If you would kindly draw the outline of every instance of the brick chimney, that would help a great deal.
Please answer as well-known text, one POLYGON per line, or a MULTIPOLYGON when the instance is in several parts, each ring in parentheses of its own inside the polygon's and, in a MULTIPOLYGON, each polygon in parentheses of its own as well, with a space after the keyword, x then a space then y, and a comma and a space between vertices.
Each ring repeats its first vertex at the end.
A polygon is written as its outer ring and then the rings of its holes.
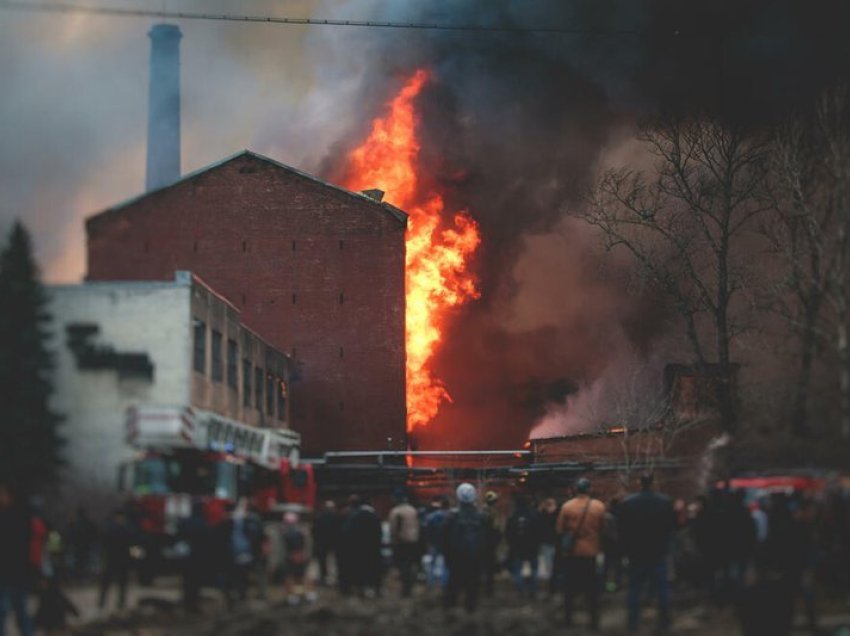
POLYGON ((169 24, 157 24, 152 27, 148 34, 151 40, 148 127, 146 181, 146 191, 151 191, 168 185, 178 180, 181 172, 180 133, 180 66, 179 45, 182 34, 178 26, 169 24))

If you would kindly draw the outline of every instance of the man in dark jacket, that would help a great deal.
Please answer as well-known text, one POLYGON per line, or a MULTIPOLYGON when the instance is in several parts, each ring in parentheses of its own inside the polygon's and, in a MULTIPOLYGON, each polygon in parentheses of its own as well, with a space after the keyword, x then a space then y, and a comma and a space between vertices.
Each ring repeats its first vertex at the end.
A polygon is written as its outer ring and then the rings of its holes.
POLYGON ((449 575, 444 597, 445 607, 451 607, 456 604, 459 591, 464 594, 465 607, 468 612, 476 610, 484 561, 487 550, 488 535, 486 518, 478 510, 475 505, 477 493, 474 487, 468 483, 463 483, 456 489, 459 509, 448 516, 445 523, 443 537, 443 548, 449 575))
POLYGON ((382 535, 381 521, 367 499, 362 497, 359 501, 359 505, 350 513, 343 527, 340 549, 345 555, 346 566, 350 569, 350 582, 353 587, 368 594, 376 594, 380 591, 381 577, 381 557, 382 535))
POLYGON ((659 630, 668 630, 670 624, 669 609, 669 588, 667 568, 667 559, 676 525, 675 513, 670 498, 653 491, 653 479, 651 475, 641 477, 641 491, 625 499, 619 507, 617 519, 621 549, 629 561, 628 624, 630 632, 636 632, 638 628, 642 588, 648 580, 655 586, 658 599, 659 630))
POLYGON ((533 596, 536 592, 540 543, 540 528, 537 516, 523 496, 517 496, 515 503, 515 510, 508 520, 506 527, 506 536, 509 552, 509 561, 512 575, 514 579, 517 591, 521 595, 533 596), (523 572, 526 562, 529 566, 530 578, 527 582, 523 572))
POLYGON ((0 636, 5 634, 6 615, 9 605, 14 610, 19 633, 23 636, 33 636, 34 632, 33 624, 27 610, 27 597, 34 577, 33 567, 30 558, 33 519, 10 485, 0 483, 0 636))
POLYGON ((133 531, 123 510, 116 510, 107 524, 103 537, 103 568, 101 576, 99 606, 102 610, 105 606, 108 590, 114 582, 118 588, 118 607, 122 609, 125 607, 127 582, 131 565, 130 549, 133 542, 133 531))
POLYGON ((339 575, 339 567, 337 551, 342 520, 341 516, 337 510, 334 501, 329 500, 324 503, 324 509, 317 515, 313 525, 312 534, 314 551, 319 567, 319 582, 322 586, 328 583, 328 560, 331 555, 337 557, 337 575, 339 575))

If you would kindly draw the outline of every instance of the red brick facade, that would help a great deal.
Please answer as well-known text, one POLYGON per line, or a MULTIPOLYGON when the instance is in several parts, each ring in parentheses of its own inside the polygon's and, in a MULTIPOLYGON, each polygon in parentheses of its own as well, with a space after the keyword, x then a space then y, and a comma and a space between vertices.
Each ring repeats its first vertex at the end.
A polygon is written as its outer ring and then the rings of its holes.
POLYGON ((300 379, 292 385, 292 427, 303 435, 303 452, 310 454, 326 450, 385 449, 390 437, 394 448, 403 449, 405 425, 404 271, 406 216, 395 208, 333 186, 253 153, 245 152, 186 177, 175 184, 96 215, 87 221, 88 249, 88 280, 173 279, 175 269, 192 270, 241 310, 243 322, 281 350, 292 354, 301 368, 300 379))

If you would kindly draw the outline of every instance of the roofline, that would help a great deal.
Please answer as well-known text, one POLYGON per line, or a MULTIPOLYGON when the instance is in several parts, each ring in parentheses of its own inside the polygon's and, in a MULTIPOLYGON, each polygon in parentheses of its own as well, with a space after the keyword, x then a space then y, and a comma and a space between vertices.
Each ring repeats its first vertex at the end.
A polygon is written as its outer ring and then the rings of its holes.
POLYGON ((305 179, 332 189, 367 203, 389 213, 403 225, 407 224, 408 214, 402 210, 388 203, 377 201, 359 192, 355 192, 323 180, 315 176, 261 154, 244 149, 212 163, 181 176, 177 181, 154 190, 142 193, 107 208, 86 218, 85 222, 86 226, 104 216, 121 210, 145 198, 186 182, 223 165, 240 157, 246 156, 270 163, 277 167, 297 175, 305 179))

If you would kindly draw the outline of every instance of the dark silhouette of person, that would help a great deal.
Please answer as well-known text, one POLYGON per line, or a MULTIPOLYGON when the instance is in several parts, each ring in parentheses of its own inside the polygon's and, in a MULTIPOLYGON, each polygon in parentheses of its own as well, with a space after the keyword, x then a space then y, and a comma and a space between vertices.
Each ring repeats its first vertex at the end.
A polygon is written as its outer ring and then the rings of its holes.
POLYGON ((128 520, 127 516, 123 510, 116 510, 112 514, 106 525, 103 535, 102 546, 103 563, 100 582, 99 606, 102 610, 105 606, 109 589, 114 584, 118 589, 118 607, 124 609, 126 602, 126 592, 131 563, 130 549, 133 543, 135 533, 128 520))
POLYGON ((0 483, 0 636, 5 633, 6 616, 9 606, 14 612, 20 636, 34 636, 33 622, 27 610, 27 599, 35 578, 34 567, 30 559, 30 547, 32 535, 33 517, 11 484, 0 483))
POLYGON ((319 569, 319 583, 327 586, 329 571, 328 563, 331 556, 337 558, 337 575, 339 579, 338 548, 339 538, 342 522, 342 518, 333 501, 327 500, 324 505, 323 510, 319 512, 313 524, 312 533, 314 551, 319 569))
POLYGON ((653 475, 644 475, 641 479, 641 491, 626 498, 617 508, 620 545, 629 562, 628 573, 628 627, 630 632, 636 632, 639 624, 640 604, 644 587, 649 581, 654 588, 658 601, 658 629, 663 632, 670 627, 670 600, 667 559, 677 525, 673 505, 669 497, 653 491, 653 475))
POLYGON ((466 611, 472 613, 477 607, 478 599, 488 539, 487 519, 475 506, 477 492, 470 483, 462 483, 456 490, 459 508, 450 514, 445 522, 443 548, 448 571, 448 580, 444 595, 444 606, 450 608, 456 605, 459 594, 463 594, 466 611))

